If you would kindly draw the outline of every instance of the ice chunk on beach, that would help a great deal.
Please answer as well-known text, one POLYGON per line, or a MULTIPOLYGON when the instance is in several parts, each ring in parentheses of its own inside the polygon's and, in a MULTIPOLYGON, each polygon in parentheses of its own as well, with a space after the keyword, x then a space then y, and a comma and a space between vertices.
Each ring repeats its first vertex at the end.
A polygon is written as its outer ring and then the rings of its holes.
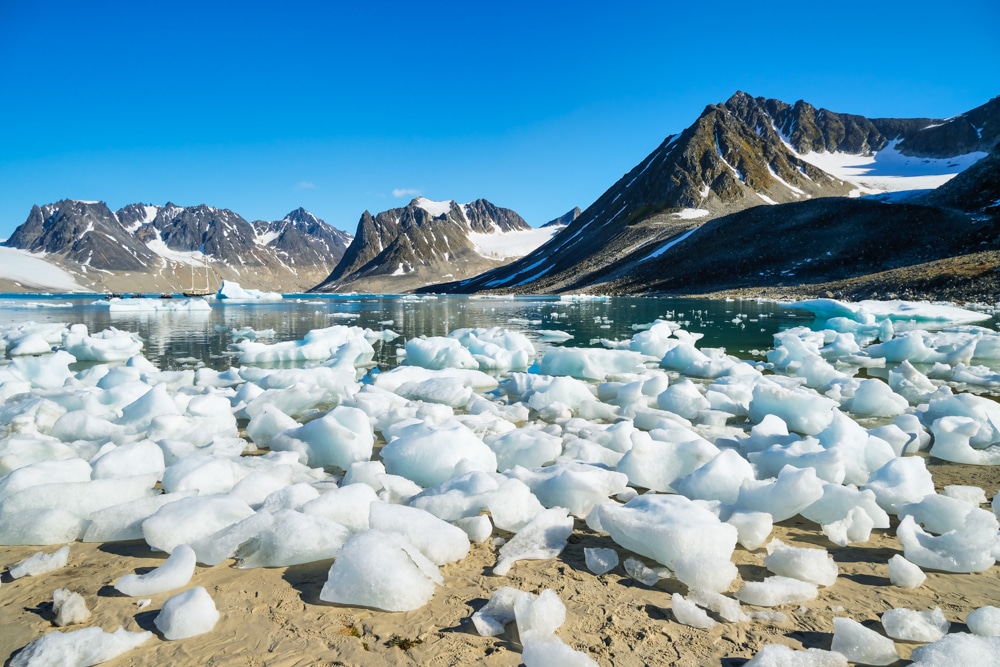
POLYGON ((10 567, 9 574, 14 580, 26 576, 37 576, 51 572, 66 566, 70 549, 68 545, 51 553, 37 552, 32 556, 10 567))
POLYGON ((833 619, 834 627, 834 632, 831 649, 845 656, 849 661, 865 665, 889 665, 901 659, 892 640, 874 631, 851 619, 838 617, 833 619))
POLYGON ((931 426, 934 439, 930 454, 935 457, 944 460, 959 463, 988 466, 1000 465, 1000 445, 995 444, 985 448, 974 448, 971 443, 971 439, 981 431, 981 424, 975 419, 969 417, 955 416, 947 416, 935 420, 931 426))
POLYGON ((743 509, 768 513, 773 517, 773 521, 778 522, 791 518, 811 505, 823 496, 823 482, 818 478, 814 469, 810 468, 797 469, 786 465, 775 478, 767 480, 758 480, 744 479, 739 489, 737 506, 743 509))
POLYGON ((235 524, 254 513, 252 509, 243 501, 233 497, 221 495, 208 495, 183 498, 163 506, 141 524, 144 538, 151 547, 170 553, 179 544, 192 544, 227 527, 235 524))
POLYGON ((943 495, 929 494, 918 502, 898 504, 897 508, 899 517, 912 516, 916 522, 929 532, 940 535, 953 530, 959 530, 963 528, 970 513, 975 512, 984 514, 983 520, 988 523, 991 513, 958 500, 943 495))
POLYGON ((801 602, 815 599, 818 595, 818 589, 816 584, 793 578, 775 575, 758 582, 745 581, 743 585, 734 595, 740 601, 747 604, 770 607, 796 602, 801 602))
POLYGON ((606 502, 609 496, 622 492, 627 487, 628 479, 624 473, 607 470, 597 466, 573 461, 568 461, 541 468, 530 470, 517 466, 505 473, 510 477, 521 481, 526 484, 545 507, 565 507, 574 517, 585 518, 597 503, 606 502))
POLYGON ((690 590, 687 598, 699 606, 714 612, 727 622, 738 622, 750 620, 748 615, 744 613, 740 604, 737 600, 715 592, 700 590, 690 590))
POLYGON ((162 506, 185 497, 196 495, 196 491, 190 490, 184 492, 163 494, 120 503, 92 513, 86 529, 80 539, 84 542, 110 542, 143 539, 142 522, 151 516, 162 506))
POLYGON ((931 610, 922 612, 904 608, 893 608, 883 613, 881 620, 886 633, 890 637, 897 640, 920 642, 932 642, 938 640, 948 633, 950 626, 939 606, 931 610))
POLYGON ((344 546, 329 571, 327 580, 319 596, 324 601, 355 606, 371 607, 386 611, 407 611, 419 608, 429 602, 437 585, 444 581, 437 567, 401 535, 378 530, 370 530, 353 536, 344 546))
POLYGON ((766 415, 774 415, 782 419, 790 431, 813 436, 828 427, 833 419, 833 414, 839 404, 831 399, 803 389, 788 389, 773 383, 762 381, 755 385, 749 407, 750 420, 757 424, 762 421, 766 415))
POLYGON ((586 547, 584 551, 586 565, 591 572, 597 575, 605 574, 619 565, 619 557, 617 552, 612 548, 586 547))
POLYGON ((485 442, 496 453, 499 472, 506 471, 518 465, 529 469, 545 465, 554 461, 562 451, 562 439, 556 436, 536 428, 525 427, 517 429, 498 435, 486 437, 485 442))
POLYGON ((976 665, 976 667, 1000 667, 1000 637, 984 637, 962 633, 951 633, 938 641, 915 648, 910 658, 915 661, 909 667, 938 667, 954 665, 976 665))
POLYGON ((737 567, 726 557, 701 556, 696 558, 676 558, 673 562, 671 567, 677 579, 683 583, 691 590, 721 593, 727 591, 738 575, 737 567))
POLYGON ((154 620, 156 626, 167 640, 179 640, 207 633, 212 630, 220 617, 214 601, 205 588, 199 586, 175 595, 165 601, 161 610, 154 620))
POLYGON ((367 341, 363 328, 338 325, 308 331, 301 340, 283 341, 271 344, 248 340, 233 343, 230 347, 238 353, 240 362, 244 364, 255 364, 285 362, 323 361, 339 368, 361 367, 370 364, 374 356, 374 347, 367 341))
POLYGON ((915 564, 906 559, 902 555, 896 554, 889 559, 888 564, 888 569, 890 581, 893 585, 903 588, 916 588, 923 584, 926 579, 926 574, 915 564))
POLYGON ((144 643, 153 637, 153 632, 130 632, 120 627, 114 633, 107 633, 99 627, 90 627, 68 632, 53 631, 26 645, 10 662, 10 667, 59 667, 67 665, 96 665, 113 659, 144 643))
POLYGON ((1000 637, 1000 608, 992 606, 985 606, 976 609, 967 615, 966 620, 966 624, 972 633, 979 636, 990 637, 1000 637))
POLYGON ((79 594, 68 589, 61 588, 54 591, 53 596, 52 610, 55 614, 54 624, 59 627, 64 627, 68 625, 83 623, 89 619, 91 614, 83 597, 79 594))
POLYGON ((158 567, 143 575, 129 574, 123 576, 114 585, 115 589, 127 596, 136 597, 150 596, 176 589, 187 585, 194 573, 196 564, 196 554, 187 544, 179 544, 173 550, 168 558, 158 567))
POLYGON ((922 422, 926 426, 943 417, 966 417, 975 421, 979 427, 975 433, 971 435, 969 443, 974 449, 983 449, 991 445, 1000 444, 1000 404, 987 398, 967 393, 960 394, 939 394, 932 398, 924 412, 918 413, 922 422))
POLYGON ((620 460, 616 469, 626 474, 631 485, 658 491, 674 491, 672 484, 680 478, 688 475, 717 456, 721 452, 717 447, 695 433, 679 426, 668 431, 638 432, 632 436, 633 447, 620 460))
POLYGON ((835 544, 842 547, 851 544, 864 543, 868 541, 875 522, 867 512, 861 507, 853 507, 844 518, 822 526, 823 533, 835 544))
POLYGON ((535 347, 525 335, 519 332, 494 327, 489 329, 481 328, 458 329, 449 333, 449 337, 459 340, 462 345, 468 349, 478 363, 481 370, 505 371, 512 370, 526 370, 536 355, 535 347))
POLYGON ((553 508, 541 511, 511 539, 500 548, 496 564, 493 569, 493 573, 499 576, 505 576, 516 561, 523 560, 542 560, 557 557, 566 546, 568 537, 573 532, 573 521, 565 508, 553 508))
POLYGON ((976 507, 989 502, 984 489, 980 487, 971 485, 946 485, 942 491, 942 495, 951 498, 964 502, 976 507))
POLYGON ((392 440, 379 451, 388 473, 401 475, 424 487, 440 484, 456 474, 456 469, 461 464, 465 469, 461 471, 478 470, 495 473, 497 466, 496 456, 490 448, 467 427, 453 420, 438 424, 426 420, 403 427, 396 432, 397 438, 392 440))
POLYGON ((716 500, 728 504, 735 504, 738 499, 742 481, 755 479, 755 472, 753 466, 735 450, 727 449, 722 451, 713 459, 690 474, 673 482, 672 485, 677 492, 691 499, 716 500))
POLYGON ((995 517, 986 512, 970 512, 962 529, 950 531, 940 536, 934 536, 927 533, 915 522, 912 516, 906 516, 897 527, 897 536, 903 548, 905 558, 921 567, 953 572, 979 572, 991 568, 995 561, 993 553, 997 540, 998 523, 995 517))
POLYGON ((721 517, 726 522, 737 528, 739 544, 749 551, 753 551, 760 548, 770 535, 773 529, 773 518, 769 513, 746 510, 735 508, 728 508, 728 516, 723 513, 721 517))
POLYGON ((373 451, 374 435, 367 415, 358 408, 338 406, 325 415, 302 426, 278 433, 271 438, 270 447, 271 451, 295 451, 299 456, 299 461, 311 467, 334 467, 346 471, 353 462, 370 460, 373 451))
POLYGON ((76 541, 84 530, 85 519, 67 510, 55 508, 42 508, 11 512, 0 512, 0 545, 51 545, 76 541))
POLYGON ((716 621, 710 618, 707 613, 693 602, 685 599, 678 593, 673 593, 671 600, 671 609, 675 618, 679 623, 700 629, 712 629, 717 625, 716 621))
POLYGON ((585 653, 573 649, 562 641, 558 636, 552 634, 541 638, 533 638, 524 644, 521 657, 525 667, 550 667, 555 664, 564 667, 597 667, 598 663, 585 653))
POLYGON ((894 392, 890 386, 880 380, 874 379, 863 379, 856 389, 853 397, 846 402, 844 406, 847 411, 858 417, 894 417, 905 411, 909 404, 906 398, 894 392))
POLYGON ((351 536, 351 530, 326 516, 303 513, 292 509, 281 509, 272 514, 272 521, 266 523, 257 534, 239 545, 234 554, 238 561, 238 568, 245 569, 263 567, 282 567, 318 561, 336 557, 342 547, 351 536))
POLYGON ((534 595, 509 586, 505 586, 494 591, 486 605, 475 612, 472 616, 473 623, 480 636, 496 636, 503 633, 506 625, 515 619, 515 603, 522 598, 534 598, 534 595))
POLYGON ((660 573, 649 567, 644 563, 637 559, 629 557, 624 560, 623 568, 632 579, 650 587, 654 586, 661 578, 660 573))
POLYGON ((875 493, 877 504, 890 514, 895 514, 897 505, 921 500, 926 495, 935 493, 932 477, 923 458, 916 456, 894 458, 873 473, 865 487, 875 493))
POLYGON ((591 529, 609 533, 616 543, 638 554, 651 558, 668 567, 678 558, 730 558, 736 544, 737 530, 734 526, 721 522, 715 514, 701 505, 682 496, 647 494, 632 499, 624 505, 610 502, 596 505, 586 520, 591 529))
POLYGON ((544 508, 527 486, 518 479, 477 471, 472 471, 425 490, 410 499, 408 504, 425 510, 446 521, 474 517, 484 510, 489 510, 496 527, 516 533, 544 508))
POLYGON ((375 502, 370 505, 370 528, 399 533, 436 565, 441 565, 463 559, 468 554, 470 546, 468 537, 464 531, 424 510, 412 507, 375 502))
POLYGON ((744 667, 848 667, 848 660, 841 654, 836 652, 813 648, 798 651, 781 644, 767 644, 748 662, 744 663, 744 667))
POLYGON ((838 566, 825 549, 819 549, 796 547, 786 544, 778 539, 774 539, 767 546, 768 555, 764 558, 764 564, 767 569, 778 575, 793 578, 823 586, 830 586, 834 584, 839 572, 838 566))
POLYGON ((833 524, 846 518, 856 509, 864 511, 872 521, 872 528, 887 529, 890 525, 890 519, 888 513, 879 506, 873 491, 867 489, 859 490, 854 485, 843 485, 827 483, 823 485, 823 496, 800 513, 805 518, 818 524, 825 525, 833 524))
POLYGON ((514 599, 514 615, 522 645, 534 640, 544 639, 552 634, 565 622, 566 612, 565 606, 556 592, 550 589, 545 589, 537 596, 519 596, 514 599))

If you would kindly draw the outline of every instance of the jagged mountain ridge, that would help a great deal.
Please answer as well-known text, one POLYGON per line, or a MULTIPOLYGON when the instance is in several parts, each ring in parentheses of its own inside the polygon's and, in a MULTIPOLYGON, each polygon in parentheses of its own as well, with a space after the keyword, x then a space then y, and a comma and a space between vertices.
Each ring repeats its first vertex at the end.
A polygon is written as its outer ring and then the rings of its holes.
POLYGON ((547 238, 558 228, 543 231, 533 230, 523 218, 512 210, 499 207, 482 198, 464 205, 453 201, 437 202, 418 196, 405 207, 390 209, 373 215, 368 210, 362 214, 353 240, 340 262, 323 282, 315 287, 316 291, 348 291, 399 292, 411 290, 449 277, 456 278, 471 276, 497 265, 503 259, 489 255, 478 243, 487 244, 496 239, 518 236, 535 248, 539 241, 532 242, 530 237, 547 238))
POLYGON ((80 282, 100 290, 124 278, 116 274, 139 274, 145 290, 171 291, 185 286, 183 279, 192 264, 208 262, 219 276, 236 280, 248 286, 260 286, 272 289, 303 290, 314 284, 338 262, 352 237, 299 208, 280 221, 250 223, 230 210, 203 205, 184 207, 169 203, 163 207, 132 203, 113 213, 104 202, 65 201, 33 207, 25 223, 18 227, 4 245, 47 254, 47 258, 80 277, 80 282))
POLYGON ((858 189, 852 183, 824 171, 807 159, 814 149, 860 155, 891 148, 904 154, 927 150, 928 157, 951 157, 967 153, 968 143, 959 143, 948 149, 948 136, 972 122, 981 146, 997 142, 1000 113, 1000 98, 953 119, 872 119, 820 109, 801 101, 792 105, 739 92, 721 105, 709 105, 694 123, 679 135, 672 135, 603 194, 557 237, 524 258, 469 280, 429 287, 426 291, 476 292, 484 290, 538 292, 564 291, 586 287, 628 271, 630 257, 636 263, 659 246, 686 233, 713 218, 760 205, 788 203, 823 196, 845 196, 858 189))

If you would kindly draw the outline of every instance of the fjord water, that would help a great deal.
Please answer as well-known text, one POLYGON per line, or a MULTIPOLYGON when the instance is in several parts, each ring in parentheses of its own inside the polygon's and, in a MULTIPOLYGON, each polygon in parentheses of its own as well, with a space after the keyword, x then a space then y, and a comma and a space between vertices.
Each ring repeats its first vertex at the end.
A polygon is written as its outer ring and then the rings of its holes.
POLYGON ((436 297, 345 295, 288 295, 279 302, 232 302, 209 300, 212 310, 112 312, 99 295, 0 294, 0 323, 34 322, 84 323, 92 333, 111 327, 137 333, 145 341, 144 355, 165 371, 201 364, 222 370, 236 362, 229 345, 233 342, 232 331, 248 327, 257 331, 274 330, 274 336, 264 342, 301 339, 308 331, 339 324, 394 331, 402 336, 386 345, 376 344, 376 360, 383 369, 396 365, 395 351, 405 340, 422 335, 443 336, 458 328, 499 326, 528 333, 541 330, 561 330, 573 335, 566 346, 589 346, 599 339, 626 340, 637 332, 634 328, 661 318, 677 321, 691 332, 704 334, 699 347, 724 347, 728 353, 743 358, 759 358, 759 351, 772 348, 772 335, 782 329, 811 323, 812 316, 771 301, 687 299, 644 297, 615 297, 597 300, 568 301, 553 297, 516 297, 488 298, 457 296, 436 297))

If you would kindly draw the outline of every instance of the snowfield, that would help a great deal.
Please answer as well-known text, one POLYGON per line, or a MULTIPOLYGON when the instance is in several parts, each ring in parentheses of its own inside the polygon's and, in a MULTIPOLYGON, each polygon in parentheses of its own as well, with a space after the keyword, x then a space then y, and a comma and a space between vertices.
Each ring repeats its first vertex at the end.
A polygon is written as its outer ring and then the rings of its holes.
MULTIPOLYGON (((688 625, 695 636, 739 624, 747 635, 756 625, 782 623, 793 633, 800 605, 821 598, 823 618, 835 628, 826 650, 767 645, 748 664, 890 664, 901 657, 892 638, 925 644, 912 653, 917 664, 938 664, 958 646, 971 664, 994 664, 1000 611, 949 602, 948 616, 965 622, 974 634, 954 633, 941 610, 891 609, 880 620, 885 635, 855 621, 837 593, 843 565, 830 555, 836 547, 890 542, 892 548, 869 548, 873 562, 900 588, 923 586, 923 569, 940 578, 983 572, 992 581, 1000 545, 999 503, 973 484, 936 491, 926 457, 981 466, 1000 465, 1000 405, 987 396, 1000 382, 987 364, 1000 361, 1000 332, 970 324, 989 316, 955 307, 901 302, 846 303, 819 299, 799 305, 818 315, 814 325, 781 330, 757 361, 740 360, 667 319, 640 325, 632 338, 583 348, 537 347, 529 335, 499 327, 458 329, 442 336, 390 341, 395 334, 339 325, 311 331, 302 340, 268 343, 249 338, 233 344, 241 365, 225 370, 161 370, 143 356, 143 341, 129 331, 47 323, 0 325, 7 362, 0 371, 0 544, 43 546, 39 554, 10 567, 12 596, 20 576, 48 576, 74 564, 75 542, 141 542, 167 556, 156 569, 140 572, 116 555, 116 570, 73 579, 81 595, 59 588, 52 603, 58 624, 91 626, 46 632, 28 642, 10 664, 94 664, 165 642, 214 633, 216 648, 228 641, 218 623, 303 608, 310 614, 412 612, 450 594, 450 567, 489 549, 492 562, 474 578, 494 583, 488 601, 471 602, 463 642, 500 635, 514 622, 524 664, 597 664, 575 637, 561 634, 575 583, 592 574, 559 566, 545 589, 523 590, 519 575, 528 560, 560 559, 570 541, 594 534, 611 546, 587 551, 586 566, 596 577, 622 566, 634 585, 653 589, 670 579, 670 622, 688 625), (332 560, 312 592, 284 600, 257 599, 253 608, 217 605, 220 587, 193 585, 211 567, 281 568, 332 560), (147 615, 159 632, 107 631, 89 617, 110 602, 97 591, 111 581, 122 595, 156 599, 147 615), (402 345, 406 364, 369 375, 378 344, 402 345), (796 546, 773 536, 784 521, 809 538, 809 546, 796 546)), ((231 284, 220 290, 219 299, 267 299, 231 284)), ((600 615, 616 615, 615 584, 610 585, 600 615)), ((253 581, 249 574, 227 569, 229 581, 253 581)))
POLYGON ((43 255, 36 255, 24 250, 0 246, 0 279, 9 280, 27 286, 35 287, 47 290, 66 291, 86 291, 69 273, 45 260, 43 255))

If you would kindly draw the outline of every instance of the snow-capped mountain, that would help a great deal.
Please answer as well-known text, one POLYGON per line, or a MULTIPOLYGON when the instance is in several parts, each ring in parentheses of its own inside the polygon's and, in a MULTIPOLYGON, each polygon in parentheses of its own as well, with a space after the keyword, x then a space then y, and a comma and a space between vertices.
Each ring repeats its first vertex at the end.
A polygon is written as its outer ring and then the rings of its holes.
POLYGON ((553 240, 519 260, 470 279, 428 288, 434 291, 474 292, 488 290, 531 292, 562 291, 587 287, 628 274, 651 255, 712 219, 754 207, 806 201, 818 197, 840 197, 935 188, 980 159, 1000 139, 1000 98, 952 119, 872 119, 820 109, 801 101, 792 105, 739 92, 723 104, 709 105, 694 123, 678 135, 672 135, 603 194, 553 240))
POLYGON ((392 209, 373 215, 367 211, 362 214, 354 239, 341 261, 324 281, 314 289, 322 291, 404 292, 436 282, 466 278, 528 253, 551 238, 561 227, 533 229, 514 211, 496 206, 483 198, 464 205, 452 201, 434 201, 418 196, 405 207, 392 209))
POLYGON ((164 206, 130 204, 113 213, 103 202, 66 200, 33 208, 25 223, 18 227, 4 245, 44 255, 44 259, 57 264, 74 275, 78 283, 95 289, 172 291, 189 288, 191 267, 209 266, 219 277, 238 281, 246 286, 291 291, 304 290, 319 281, 340 260, 352 237, 330 226, 303 209, 293 211, 281 221, 250 223, 233 211, 203 205, 184 207, 169 203, 164 206))

